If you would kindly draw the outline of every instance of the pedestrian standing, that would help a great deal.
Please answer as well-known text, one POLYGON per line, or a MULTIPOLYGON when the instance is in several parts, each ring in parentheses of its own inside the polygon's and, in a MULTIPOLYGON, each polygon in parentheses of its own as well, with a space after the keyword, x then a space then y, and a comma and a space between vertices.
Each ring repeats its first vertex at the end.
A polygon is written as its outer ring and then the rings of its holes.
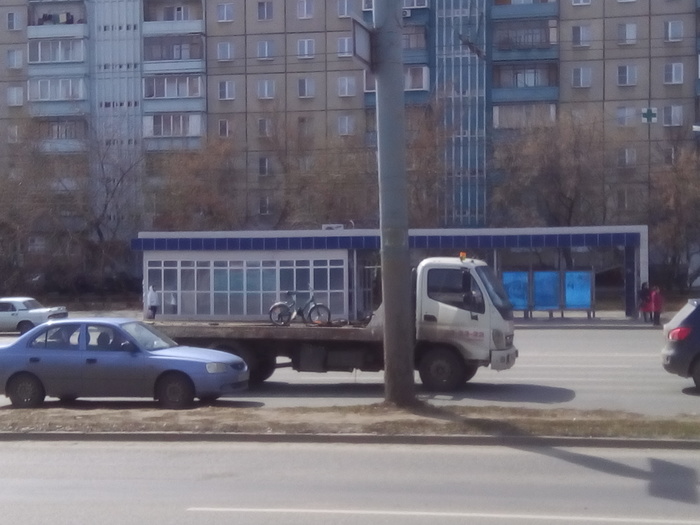
POLYGON ((157 313, 158 307, 160 303, 158 294, 155 289, 153 285, 151 285, 148 290, 147 295, 148 319, 155 319, 157 313))
POLYGON ((651 294, 647 282, 643 282, 638 293, 638 306, 639 310, 642 314, 644 322, 652 321, 651 306, 650 299, 651 294))
POLYGON ((651 291, 650 298, 651 310, 653 319, 653 323, 656 327, 660 325, 660 315, 662 310, 663 304, 663 298, 660 290, 658 286, 654 286, 651 291))

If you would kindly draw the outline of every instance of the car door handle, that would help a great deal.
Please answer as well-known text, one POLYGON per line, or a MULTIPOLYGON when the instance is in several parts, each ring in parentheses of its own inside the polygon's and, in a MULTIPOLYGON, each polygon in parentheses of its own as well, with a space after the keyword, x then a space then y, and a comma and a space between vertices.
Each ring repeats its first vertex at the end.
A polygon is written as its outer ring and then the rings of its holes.
POLYGON ((87 358, 86 361, 87 364, 93 364, 97 363, 97 359, 95 358, 87 358))
POLYGON ((36 363, 40 362, 40 358, 36 357, 30 357, 29 360, 30 363, 36 363))
POLYGON ((425 314, 423 318, 424 321, 429 322, 437 322, 437 317, 433 315, 427 314, 425 314))

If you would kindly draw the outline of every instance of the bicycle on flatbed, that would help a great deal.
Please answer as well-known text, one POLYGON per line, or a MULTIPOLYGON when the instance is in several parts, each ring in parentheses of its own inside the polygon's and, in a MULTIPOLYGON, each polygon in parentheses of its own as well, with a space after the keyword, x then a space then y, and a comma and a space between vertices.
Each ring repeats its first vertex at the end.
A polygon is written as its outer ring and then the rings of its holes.
POLYGON ((315 326, 325 325, 330 323, 331 311, 326 305, 316 302, 314 293, 311 289, 309 298, 303 306, 297 308, 296 301, 297 291, 287 291, 288 300, 274 303, 269 310, 269 316, 272 323, 278 326, 287 326, 299 315, 306 324, 315 326))

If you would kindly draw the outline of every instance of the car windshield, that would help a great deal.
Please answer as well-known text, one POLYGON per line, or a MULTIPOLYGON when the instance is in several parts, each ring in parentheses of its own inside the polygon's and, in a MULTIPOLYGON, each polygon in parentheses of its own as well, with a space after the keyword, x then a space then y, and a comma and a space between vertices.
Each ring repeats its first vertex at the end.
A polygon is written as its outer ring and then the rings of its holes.
POLYGON ((513 308, 507 293, 500 281, 489 266, 476 266, 476 272, 484 284, 488 294, 497 310, 499 311, 505 320, 509 320, 513 318, 512 308, 513 308))
POLYGON ((34 309, 39 309, 44 307, 36 300, 34 299, 30 299, 23 301, 23 307, 29 310, 34 309))
POLYGON ((140 348, 150 351, 155 350, 159 350, 172 347, 177 346, 177 343, 164 334, 149 326, 137 321, 121 325, 122 329, 130 335, 137 343, 140 348))

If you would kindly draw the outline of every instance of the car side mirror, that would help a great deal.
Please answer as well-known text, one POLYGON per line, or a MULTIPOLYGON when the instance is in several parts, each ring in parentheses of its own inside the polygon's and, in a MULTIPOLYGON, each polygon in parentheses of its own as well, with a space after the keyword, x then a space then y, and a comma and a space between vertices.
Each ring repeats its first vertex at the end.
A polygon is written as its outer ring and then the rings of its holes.
POLYGON ((135 344, 129 341, 125 341, 121 343, 120 348, 123 351, 131 353, 137 353, 138 349, 135 344))

